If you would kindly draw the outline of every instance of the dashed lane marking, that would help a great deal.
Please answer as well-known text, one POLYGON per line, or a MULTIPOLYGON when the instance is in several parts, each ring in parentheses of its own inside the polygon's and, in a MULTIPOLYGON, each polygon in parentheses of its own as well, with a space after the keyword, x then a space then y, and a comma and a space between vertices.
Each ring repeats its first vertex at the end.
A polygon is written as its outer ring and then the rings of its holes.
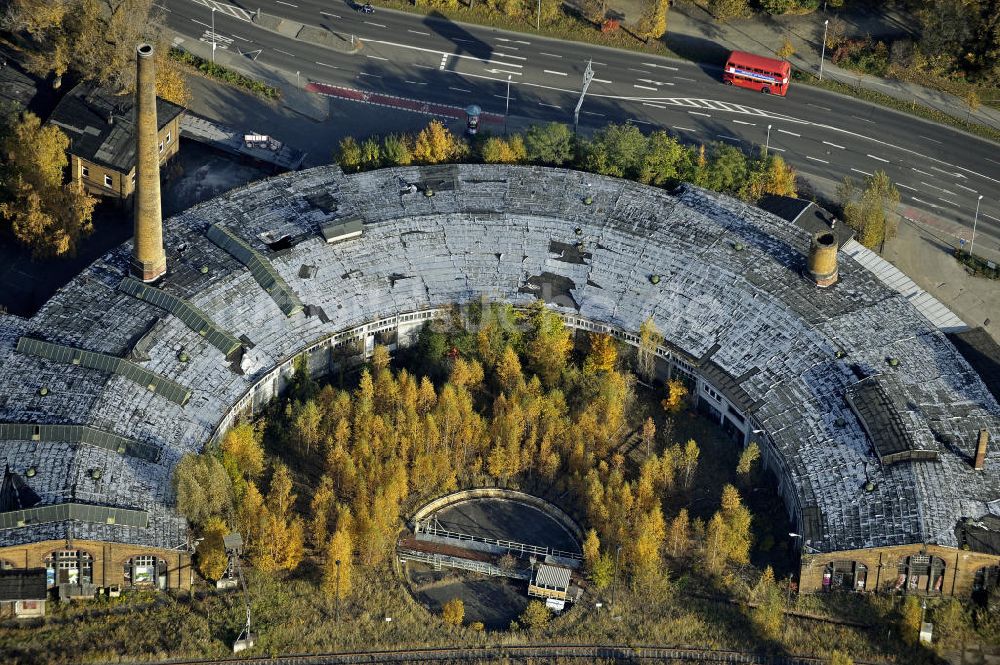
POLYGON ((823 163, 825 164, 829 164, 829 161, 821 159, 806 155, 805 157, 810 160, 823 163))
POLYGON ((801 137, 801 134, 782 129, 778 128, 777 131, 778 132, 786 134, 797 137, 801 137))
POLYGON ((876 156, 871 154, 867 154, 866 156, 872 159, 874 159, 881 162, 888 163, 889 163, 890 160, 876 156))
POLYGON ((872 173, 871 173, 858 169, 852 167, 850 170, 854 172, 860 173, 865 175, 868 176, 872 176, 872 173))

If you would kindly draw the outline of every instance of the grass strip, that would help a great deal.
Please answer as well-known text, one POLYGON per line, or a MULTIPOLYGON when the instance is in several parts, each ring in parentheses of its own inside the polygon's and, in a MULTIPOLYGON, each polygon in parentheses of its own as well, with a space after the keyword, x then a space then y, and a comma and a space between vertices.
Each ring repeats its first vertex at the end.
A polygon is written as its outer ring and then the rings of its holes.
POLYGON ((212 62, 176 47, 172 47, 169 52, 169 57, 173 60, 198 72, 204 76, 218 80, 233 86, 245 89, 265 99, 276 100, 282 95, 279 89, 235 71, 212 62))

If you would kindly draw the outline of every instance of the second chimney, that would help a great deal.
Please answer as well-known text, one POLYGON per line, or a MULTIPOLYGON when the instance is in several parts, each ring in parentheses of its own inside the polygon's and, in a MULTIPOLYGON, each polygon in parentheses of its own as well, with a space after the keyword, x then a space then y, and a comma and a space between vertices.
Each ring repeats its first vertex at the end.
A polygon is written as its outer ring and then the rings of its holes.
POLYGON ((150 44, 140 44, 137 48, 137 71, 135 117, 136 139, 136 183, 133 206, 134 224, 133 253, 131 263, 132 274, 144 282, 152 282, 166 273, 166 259, 163 245, 160 188, 158 134, 158 123, 156 109, 156 94, 154 50, 150 44))
POLYGON ((983 470, 985 463, 985 459, 987 451, 989 438, 989 431, 983 428, 979 433, 975 456, 974 465, 974 470, 983 470))
POLYGON ((807 268, 810 275, 819 287, 828 287, 835 283, 838 277, 838 267, 837 263, 838 253, 838 246, 835 234, 830 231, 823 231, 813 235, 810 246, 807 268))

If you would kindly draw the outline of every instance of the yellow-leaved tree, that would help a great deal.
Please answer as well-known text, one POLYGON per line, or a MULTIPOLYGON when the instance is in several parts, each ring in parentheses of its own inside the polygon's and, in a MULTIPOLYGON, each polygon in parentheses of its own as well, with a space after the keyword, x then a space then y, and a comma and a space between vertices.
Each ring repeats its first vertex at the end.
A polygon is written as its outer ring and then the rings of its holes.
POLYGON ((464 142, 453 134, 438 120, 432 120, 424 129, 419 132, 414 143, 412 154, 414 161, 425 164, 434 164, 451 161, 458 158, 464 154, 466 150, 464 142))
POLYGON ((200 574, 207 580, 218 580, 225 572, 228 566, 228 557, 225 552, 223 538, 229 533, 229 529, 223 520, 218 517, 211 517, 201 531, 202 539, 197 548, 197 567, 200 574))
POLYGON ((326 561, 323 571, 322 589, 328 596, 343 598, 350 593, 352 586, 353 548, 352 539, 348 529, 338 529, 330 540, 326 550, 326 561))

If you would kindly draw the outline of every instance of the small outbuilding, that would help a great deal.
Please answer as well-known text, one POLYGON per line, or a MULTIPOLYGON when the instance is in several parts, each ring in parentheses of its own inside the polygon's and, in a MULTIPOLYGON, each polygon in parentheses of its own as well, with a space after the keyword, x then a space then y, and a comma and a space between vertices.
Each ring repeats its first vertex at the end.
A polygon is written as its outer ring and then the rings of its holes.
POLYGON ((362 236, 363 231, 363 222, 361 217, 355 216, 322 225, 320 230, 321 234, 327 243, 335 243, 362 236))
POLYGON ((528 588, 528 596, 565 601, 567 599, 571 573, 569 568, 541 563, 537 568, 528 588))
POLYGON ((46 569, 12 570, 0 571, 0 617, 29 618, 43 617, 45 613, 45 606, 47 594, 46 569))

